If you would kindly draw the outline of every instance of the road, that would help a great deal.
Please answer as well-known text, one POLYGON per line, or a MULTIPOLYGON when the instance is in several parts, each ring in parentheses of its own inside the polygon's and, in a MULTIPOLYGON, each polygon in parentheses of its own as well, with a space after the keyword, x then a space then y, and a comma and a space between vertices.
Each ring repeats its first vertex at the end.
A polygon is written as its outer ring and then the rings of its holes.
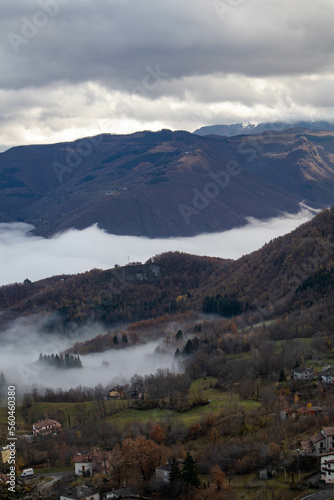
POLYGON ((334 488, 330 490, 320 490, 320 491, 316 493, 310 494, 302 498, 301 500, 327 500, 334 499, 334 488))

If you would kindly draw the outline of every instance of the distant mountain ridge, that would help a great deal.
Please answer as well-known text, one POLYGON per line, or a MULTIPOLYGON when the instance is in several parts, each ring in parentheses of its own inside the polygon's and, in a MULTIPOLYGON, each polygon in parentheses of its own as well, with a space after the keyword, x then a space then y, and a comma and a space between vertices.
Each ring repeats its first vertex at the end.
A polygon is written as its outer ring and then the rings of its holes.
POLYGON ((246 125, 239 123, 228 125, 218 125, 204 126, 194 131, 193 133, 201 136, 212 135, 219 135, 231 137, 237 135, 260 134, 267 130, 274 131, 280 131, 290 129, 302 128, 310 130, 323 130, 334 131, 334 122, 324 121, 298 121, 296 122, 266 122, 255 125, 250 123, 246 125))
POLYGON ((15 147, 0 154, 0 222, 26 222, 35 226, 37 234, 48 236, 72 228, 83 229, 97 223, 99 227, 113 234, 156 237, 192 236, 202 233, 219 232, 246 224, 248 216, 263 219, 278 216, 285 212, 298 213, 302 201, 315 208, 322 208, 334 204, 334 132, 298 128, 261 135, 242 135, 230 137, 212 136, 203 137, 183 131, 140 132, 128 135, 104 134, 67 143, 15 147))

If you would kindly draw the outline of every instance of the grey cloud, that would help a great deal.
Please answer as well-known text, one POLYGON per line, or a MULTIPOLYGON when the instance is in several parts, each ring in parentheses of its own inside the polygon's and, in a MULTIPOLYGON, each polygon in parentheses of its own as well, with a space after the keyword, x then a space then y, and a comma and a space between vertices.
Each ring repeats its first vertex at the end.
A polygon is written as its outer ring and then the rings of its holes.
POLYGON ((182 0, 165 0, 161 3, 154 0, 18 0, 11 2, 0 2, 0 24, 2 36, 0 43, 1 74, 0 79, 0 130, 3 144, 9 145, 68 140, 101 132, 100 122, 110 122, 105 131, 127 133, 141 129, 180 128, 192 130, 204 124, 295 119, 332 119, 334 109, 331 89, 333 72, 334 33, 332 29, 334 6, 332 0, 300 0, 275 2, 266 0, 182 0), (43 23, 43 6, 47 11, 46 5, 56 5, 56 14, 45 17, 45 23, 15 48, 8 37, 10 33, 20 35, 29 28, 26 21, 43 23), (223 20, 216 6, 225 6, 223 20), (152 77, 155 71, 159 77, 152 77))
MULTIPOLYGON (((334 37, 331 23, 334 7, 328 0, 318 0, 316 8, 313 3, 305 0, 272 2, 257 0, 242 3, 239 7, 231 8, 223 22, 219 18, 212 2, 205 0, 186 0, 179 2, 168 0, 161 2, 150 0, 118 2, 88 1, 71 0, 68 4, 59 8, 59 13, 27 43, 18 47, 19 51, 15 54, 9 40, 3 37, 2 56, 6 70, 2 75, 2 85, 6 88, 39 87, 55 81, 65 81, 75 83, 96 80, 110 88, 131 91, 145 75, 145 66, 159 64, 162 70, 169 73, 169 79, 195 75, 211 75, 216 72, 233 73, 250 76, 294 75, 331 69, 333 64, 334 37)), ((19 33, 22 29, 22 16, 32 20, 34 15, 40 8, 38 2, 22 0, 10 9, 3 1, 0 8, 2 33, 19 33)), ((162 91, 157 89, 152 96, 162 91)))

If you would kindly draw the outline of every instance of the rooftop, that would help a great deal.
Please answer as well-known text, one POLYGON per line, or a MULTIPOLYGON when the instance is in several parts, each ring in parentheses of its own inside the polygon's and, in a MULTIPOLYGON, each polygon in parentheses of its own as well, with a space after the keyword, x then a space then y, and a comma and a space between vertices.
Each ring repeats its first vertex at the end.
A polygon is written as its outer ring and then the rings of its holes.
POLYGON ((54 420, 50 419, 47 419, 40 421, 33 424, 34 427, 36 428, 40 428, 48 426, 60 426, 62 425, 58 422, 54 420))
POLYGON ((170 471, 171 469, 171 465, 169 464, 165 464, 165 465, 157 467, 156 469, 159 470, 170 471))
POLYGON ((326 436, 333 436, 334 434, 334 427, 323 427, 322 431, 323 431, 324 434, 326 434, 326 436))
POLYGON ((62 496, 65 496, 74 500, 81 500, 86 498, 99 492, 85 485, 84 485, 74 488, 69 488, 62 493, 62 496))
POLYGON ((75 455, 73 459, 73 463, 91 462, 91 460, 88 455, 78 454, 76 455, 75 455))
POLYGON ((304 366, 305 367, 299 367, 294 369, 294 372, 300 373, 304 373, 308 371, 313 372, 313 370, 304 366))
POLYGON ((314 443, 318 442, 324 439, 325 438, 323 434, 321 433, 319 433, 315 435, 310 438, 310 440, 313 444, 314 443))

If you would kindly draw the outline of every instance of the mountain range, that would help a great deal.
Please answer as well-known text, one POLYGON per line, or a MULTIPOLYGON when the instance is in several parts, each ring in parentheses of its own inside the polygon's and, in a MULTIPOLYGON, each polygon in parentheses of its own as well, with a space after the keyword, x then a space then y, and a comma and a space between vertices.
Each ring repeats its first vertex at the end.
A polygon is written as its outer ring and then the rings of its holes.
POLYGON ((267 131, 279 131, 299 128, 311 130, 321 130, 334 131, 334 122, 324 121, 298 121, 296 122, 267 122, 256 124, 250 123, 246 125, 242 123, 237 123, 229 125, 211 125, 202 127, 194 131, 195 134, 203 136, 210 135, 221 135, 231 137, 231 136, 240 135, 261 134, 267 131))
POLYGON ((140 132, 128 135, 116 135, 104 134, 67 143, 14 147, 0 154, 0 222, 25 222, 35 226, 35 233, 48 237, 58 232, 72 228, 82 229, 96 223, 110 233, 151 237, 192 236, 200 233, 224 231, 247 223, 247 216, 264 219, 280 215, 284 212, 298 213, 301 201, 317 209, 334 204, 334 132, 301 128, 284 130, 271 131, 255 135, 223 136, 201 136, 183 131, 140 132))

